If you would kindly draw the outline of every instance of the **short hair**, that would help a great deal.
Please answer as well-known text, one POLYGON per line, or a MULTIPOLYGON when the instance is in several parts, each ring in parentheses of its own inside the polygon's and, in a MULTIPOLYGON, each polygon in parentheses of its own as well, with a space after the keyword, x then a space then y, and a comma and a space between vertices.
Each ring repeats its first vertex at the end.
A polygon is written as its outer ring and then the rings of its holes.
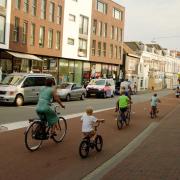
POLYGON ((157 93, 155 93, 154 95, 156 98, 157 94, 157 93))
POLYGON ((54 80, 53 82, 52 78, 47 78, 45 82, 45 85, 49 87, 52 87, 54 84, 54 80))
POLYGON ((93 113, 93 108, 91 107, 87 107, 86 110, 87 115, 92 115, 93 113))

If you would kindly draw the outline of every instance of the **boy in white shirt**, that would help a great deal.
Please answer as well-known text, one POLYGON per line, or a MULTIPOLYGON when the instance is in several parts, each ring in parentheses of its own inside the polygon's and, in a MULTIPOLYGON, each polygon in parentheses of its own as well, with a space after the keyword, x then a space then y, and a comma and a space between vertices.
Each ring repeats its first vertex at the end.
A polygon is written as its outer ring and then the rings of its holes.
POLYGON ((92 138, 94 141, 96 133, 94 129, 94 126, 93 125, 98 122, 98 123, 103 122, 104 122, 104 119, 98 119, 94 116, 93 115, 93 109, 90 107, 86 109, 86 113, 82 115, 84 116, 81 117, 82 125, 82 132, 85 137, 90 136, 88 137, 92 138))

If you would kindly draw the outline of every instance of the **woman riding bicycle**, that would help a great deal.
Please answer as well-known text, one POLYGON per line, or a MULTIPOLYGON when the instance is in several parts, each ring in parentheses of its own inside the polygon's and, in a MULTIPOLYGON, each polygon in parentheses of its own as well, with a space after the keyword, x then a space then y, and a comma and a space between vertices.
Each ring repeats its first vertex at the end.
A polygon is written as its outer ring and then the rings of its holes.
POLYGON ((51 128, 51 134, 55 136, 56 134, 55 129, 56 131, 56 125, 59 119, 57 115, 51 108, 51 103, 52 99, 56 101, 62 108, 66 108, 65 107, 61 102, 60 98, 58 97, 56 88, 52 86, 54 85, 54 83, 53 79, 47 78, 49 79, 46 79, 45 87, 43 87, 40 91, 38 103, 36 109, 36 111, 38 115, 42 121, 47 120, 48 124, 51 128))

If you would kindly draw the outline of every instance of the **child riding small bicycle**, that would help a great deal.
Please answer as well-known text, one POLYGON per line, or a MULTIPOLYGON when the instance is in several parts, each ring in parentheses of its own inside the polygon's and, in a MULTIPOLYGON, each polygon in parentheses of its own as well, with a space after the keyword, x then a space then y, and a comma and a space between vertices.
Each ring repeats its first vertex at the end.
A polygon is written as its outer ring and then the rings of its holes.
POLYGON ((161 102, 159 98, 157 97, 157 93, 156 93, 152 96, 151 101, 151 109, 150 114, 152 118, 153 116, 151 115, 155 115, 156 117, 156 113, 160 112, 159 111, 157 107, 157 104, 161 102))
POLYGON ((122 88, 121 91, 119 98, 117 102, 117 105, 116 110, 118 107, 119 112, 123 113, 122 114, 123 121, 124 119, 125 121, 125 116, 126 118, 125 113, 126 112, 129 106, 129 103, 131 103, 131 100, 125 90, 125 88, 122 88))
POLYGON ((96 132, 94 128, 96 123, 104 122, 104 119, 98 119, 94 116, 93 115, 93 109, 90 107, 86 109, 86 114, 85 112, 81 118, 82 124, 82 132, 84 136, 85 137, 89 137, 93 140, 95 140, 96 136, 96 132))

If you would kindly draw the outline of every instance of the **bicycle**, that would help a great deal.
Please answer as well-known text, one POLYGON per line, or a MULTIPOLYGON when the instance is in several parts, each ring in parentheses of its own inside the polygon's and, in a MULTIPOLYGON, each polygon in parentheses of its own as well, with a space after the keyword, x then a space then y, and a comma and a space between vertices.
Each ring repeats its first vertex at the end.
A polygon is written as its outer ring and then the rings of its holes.
MULTIPOLYGON (((103 144, 103 140, 102 136, 97 134, 95 139, 96 140, 92 141, 90 136, 88 136, 84 137, 80 144, 79 149, 79 154, 83 159, 88 157, 90 149, 94 149, 95 148, 97 152, 101 152, 102 150, 103 144)), ((100 122, 98 122, 97 125, 94 126, 95 133, 97 132, 97 128, 100 124, 100 122)))
POLYGON ((25 145, 27 149, 31 151, 35 151, 40 148, 41 145, 44 140, 48 140, 50 137, 55 143, 59 143, 62 142, 66 134, 67 128, 67 123, 65 118, 61 116, 60 117, 60 112, 58 112, 58 110, 59 106, 54 106, 54 109, 56 113, 59 118, 58 122, 58 126, 56 132, 56 136, 51 136, 50 133, 50 129, 51 129, 48 125, 45 115, 44 116, 41 120, 37 118, 32 119, 28 119, 30 124, 27 128, 25 132, 25 145))
POLYGON ((128 107, 126 112, 121 112, 119 109, 117 120, 117 126, 119 130, 123 128, 123 127, 125 123, 127 127, 128 126, 130 122, 131 118, 130 113, 131 115, 131 104, 129 104, 129 107, 128 107))
POLYGON ((154 107, 151 107, 150 115, 152 119, 157 117, 157 113, 160 111, 156 108, 158 107, 152 106, 154 107))

